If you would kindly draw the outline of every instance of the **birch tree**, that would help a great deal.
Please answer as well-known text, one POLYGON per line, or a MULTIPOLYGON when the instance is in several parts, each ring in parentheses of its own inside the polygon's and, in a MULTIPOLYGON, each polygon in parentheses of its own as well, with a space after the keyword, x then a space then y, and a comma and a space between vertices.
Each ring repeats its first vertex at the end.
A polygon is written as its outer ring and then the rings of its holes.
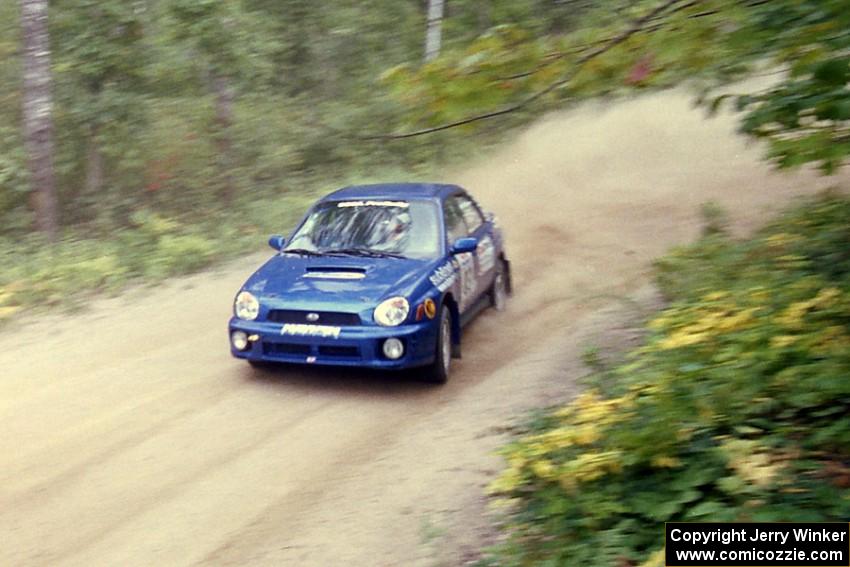
POLYGON ((49 35, 48 30, 48 0, 20 0, 23 50, 23 131, 31 183, 31 207, 35 215, 35 228, 54 242, 58 235, 58 219, 56 190, 55 186, 51 80, 49 35))
POLYGON ((442 24, 444 9, 444 0, 429 0, 427 16, 427 24, 425 50, 425 61, 428 62, 439 56, 441 47, 442 29, 442 24))

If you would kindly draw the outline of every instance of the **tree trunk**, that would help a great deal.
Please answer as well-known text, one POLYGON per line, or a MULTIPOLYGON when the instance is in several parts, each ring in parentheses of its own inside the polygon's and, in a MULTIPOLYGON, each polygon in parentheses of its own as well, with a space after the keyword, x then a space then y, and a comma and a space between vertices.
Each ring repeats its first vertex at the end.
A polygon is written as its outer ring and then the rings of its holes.
POLYGON ((486 0, 481 2, 476 6, 476 10, 478 17, 478 31, 479 35, 483 34, 493 26, 492 17, 492 4, 491 0, 486 0))
POLYGON ((228 78, 221 73, 215 72, 212 79, 215 100, 216 120, 218 128, 216 135, 216 142, 218 150, 219 166, 223 184, 223 198, 226 203, 231 203, 235 193, 235 188, 233 174, 234 163, 231 130, 234 121, 233 110, 234 94, 228 78))
POLYGON ((441 45, 441 35, 444 5, 444 0, 429 0, 428 6, 426 39, 425 48, 425 62, 428 62, 439 56, 441 45))
POLYGON ((54 168, 50 51, 48 27, 48 0, 21 0, 21 21, 23 48, 23 130, 28 166, 32 188, 30 198, 30 205, 35 215, 35 228, 53 241, 57 240, 59 230, 54 168))

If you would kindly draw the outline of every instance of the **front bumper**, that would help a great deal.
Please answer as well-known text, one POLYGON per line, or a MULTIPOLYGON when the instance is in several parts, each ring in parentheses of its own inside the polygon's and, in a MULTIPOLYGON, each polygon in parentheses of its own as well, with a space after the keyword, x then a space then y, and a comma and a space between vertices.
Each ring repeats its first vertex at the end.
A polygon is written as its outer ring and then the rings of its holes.
POLYGON ((229 323, 228 339, 233 332, 239 330, 245 332, 251 339, 247 348, 242 351, 235 349, 231 343, 231 353, 234 357, 259 362, 273 362, 392 369, 400 369, 421 366, 434 363, 438 327, 433 319, 395 327, 384 327, 369 325, 340 327, 338 336, 312 336, 293 334, 281 334, 285 325, 278 323, 250 321, 232 318, 229 323), (397 337, 405 346, 404 354, 398 360, 391 360, 384 356, 382 349, 384 340, 397 337))

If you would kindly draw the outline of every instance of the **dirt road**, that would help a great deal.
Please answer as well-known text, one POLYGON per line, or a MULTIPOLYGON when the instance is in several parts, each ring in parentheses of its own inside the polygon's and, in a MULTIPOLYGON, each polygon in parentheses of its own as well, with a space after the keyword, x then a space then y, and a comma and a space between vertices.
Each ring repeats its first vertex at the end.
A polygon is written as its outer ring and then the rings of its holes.
POLYGON ((313 370, 258 372, 228 355, 225 328, 233 292, 267 251, 211 272, 96 303, 88 313, 49 317, 0 335, 0 565, 423 565, 460 563, 480 541, 485 505, 481 490, 500 463, 490 452, 503 440, 497 429, 524 409, 570 394, 579 368, 577 335, 589 313, 646 282, 649 262, 672 244, 692 239, 699 232, 698 204, 713 199, 729 209, 737 226, 747 228, 799 191, 799 178, 772 174, 758 159, 760 151, 734 136, 730 117, 705 121, 682 93, 671 92, 617 105, 607 110, 588 107, 548 118, 497 152, 447 177, 467 185, 500 219, 507 232, 518 293, 505 314, 488 313, 469 328, 461 359, 448 386, 434 387, 392 376, 313 370))

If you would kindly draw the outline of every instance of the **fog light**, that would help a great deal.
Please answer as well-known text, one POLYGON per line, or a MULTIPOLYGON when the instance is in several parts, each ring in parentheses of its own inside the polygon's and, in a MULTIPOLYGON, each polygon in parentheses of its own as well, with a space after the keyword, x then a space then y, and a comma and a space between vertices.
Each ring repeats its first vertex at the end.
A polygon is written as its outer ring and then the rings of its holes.
POLYGON ((389 338, 383 342, 383 352, 386 357, 391 360, 396 360, 402 357, 404 353, 404 347, 402 342, 396 338, 389 338))
POLYGON ((237 350, 242 351, 246 350, 249 344, 248 337, 246 333, 242 331, 236 330, 231 335, 231 340, 233 347, 237 350))

